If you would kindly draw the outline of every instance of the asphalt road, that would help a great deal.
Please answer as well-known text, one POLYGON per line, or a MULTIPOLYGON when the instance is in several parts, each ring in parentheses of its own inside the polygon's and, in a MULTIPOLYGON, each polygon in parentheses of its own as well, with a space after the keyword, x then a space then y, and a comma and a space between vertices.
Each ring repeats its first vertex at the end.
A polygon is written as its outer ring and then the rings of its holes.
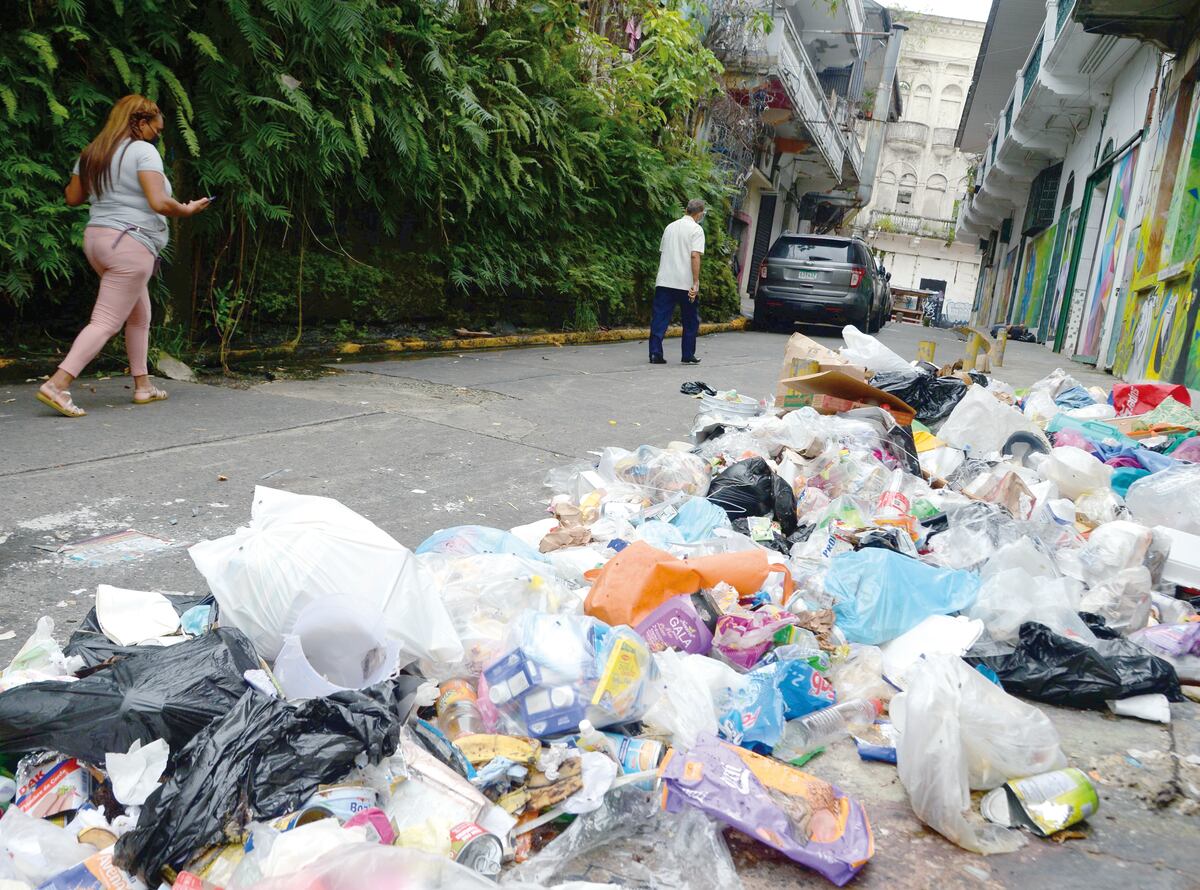
MULTIPOLYGON (((411 547, 439 528, 473 522, 505 528, 544 516, 542 480, 548 470, 610 445, 632 447, 686 438, 698 404, 678 391, 689 379, 762 397, 774 392, 785 336, 735 332, 701 339, 699 367, 678 364, 678 341, 668 342, 666 366, 648 366, 645 342, 462 354, 337 366, 321 379, 284 380, 243 388, 169 383, 169 402, 134 407, 127 379, 81 380, 72 388, 77 402, 91 413, 82 420, 59 419, 33 400, 34 384, 0 385, 0 634, 15 634, 0 644, 0 665, 10 658, 42 614, 53 617, 62 640, 91 606, 96 584, 174 591, 204 590, 184 545, 229 533, 247 520, 255 484, 338 498, 411 547), (98 567, 52 552, 65 544, 130 529, 166 539, 164 550, 98 567)), ((814 760, 810 770, 864 799, 876 831, 876 857, 854 885, 864 887, 1041 887, 1066 888, 1197 887, 1200 866, 1196 816, 1200 797, 1200 741, 1195 705, 1179 705, 1171 729, 1092 713, 1047 708, 1059 727, 1069 758, 1097 778, 1104 803, 1082 838, 1061 844, 1034 840, 1017 854, 987 858, 963 853, 916 822, 892 766, 861 763, 847 743, 814 760)), ((827 886, 823 880, 752 845, 736 847, 748 887, 827 886)), ((1063 362, 1038 346, 1013 343, 997 375, 1017 387, 1029 384, 1063 362)), ((942 362, 961 354, 962 345, 953 334, 892 324, 882 339, 907 358, 915 356, 917 341, 933 336, 942 362)), ((1073 372, 1087 384, 1111 385, 1112 378, 1075 365, 1073 372)))

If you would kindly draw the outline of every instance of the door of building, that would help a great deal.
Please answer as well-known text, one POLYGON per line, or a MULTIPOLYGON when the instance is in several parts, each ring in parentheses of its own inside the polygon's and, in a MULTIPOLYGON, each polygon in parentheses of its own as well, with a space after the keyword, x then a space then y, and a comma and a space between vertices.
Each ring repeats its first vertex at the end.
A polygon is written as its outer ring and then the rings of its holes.
POLYGON ((751 282, 747 289, 752 296, 756 293, 759 279, 759 269, 771 246, 776 205, 778 196, 774 194, 761 194, 755 227, 754 238, 750 269, 751 282))

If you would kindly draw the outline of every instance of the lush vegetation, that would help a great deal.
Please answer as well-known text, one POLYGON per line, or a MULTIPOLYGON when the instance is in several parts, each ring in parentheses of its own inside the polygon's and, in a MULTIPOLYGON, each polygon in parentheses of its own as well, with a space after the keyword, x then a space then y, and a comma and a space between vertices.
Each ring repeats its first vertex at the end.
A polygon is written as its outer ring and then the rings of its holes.
MULTIPOLYGON (((347 319, 357 325, 434 319, 439 323, 483 323, 496 319, 581 327, 645 317, 661 229, 691 195, 722 203, 725 191, 703 149, 691 139, 696 102, 718 89, 720 67, 685 14, 651 0, 631 0, 605 22, 586 21, 573 0, 513 0, 496 4, 431 0, 32 0, 11 6, 0 43, 0 317, 40 321, 51 314, 77 321, 90 305, 95 281, 78 250, 87 211, 65 208, 60 195, 67 173, 118 95, 140 91, 160 104, 169 123, 161 144, 175 193, 183 200, 209 193, 219 196, 211 211, 174 227, 169 270, 156 295, 170 327, 186 339, 228 342, 260 325, 300 338, 306 318, 347 319), (641 20, 643 38, 635 52, 610 40, 631 16, 641 20)), ((706 304, 717 315, 736 308, 720 211, 710 214, 706 304)))

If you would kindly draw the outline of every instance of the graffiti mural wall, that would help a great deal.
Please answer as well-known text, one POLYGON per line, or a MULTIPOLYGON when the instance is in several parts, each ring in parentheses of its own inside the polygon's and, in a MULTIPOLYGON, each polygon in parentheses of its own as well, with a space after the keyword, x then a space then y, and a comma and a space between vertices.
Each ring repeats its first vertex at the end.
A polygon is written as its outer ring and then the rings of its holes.
POLYGON ((1200 331, 1196 330, 1200 311, 1200 236, 1200 102, 1193 86, 1187 86, 1192 102, 1187 114, 1176 113, 1162 123, 1188 128, 1178 164, 1170 169, 1163 162, 1167 140, 1160 129, 1157 148, 1156 168, 1149 187, 1151 196, 1158 192, 1162 177, 1173 183, 1167 205, 1149 200, 1135 256, 1131 295, 1123 307, 1113 372, 1129 380, 1148 379, 1200 387, 1200 331))
POLYGON ((1096 264, 1093 275, 1076 353, 1083 356, 1096 356, 1099 350, 1104 316, 1117 283, 1117 255, 1127 219, 1134 166, 1137 152, 1132 149, 1114 165, 1096 264))
POLYGON ((1051 259, 1056 239, 1057 225, 1053 225, 1029 241, 1025 254, 1024 267, 1017 304, 1011 322, 1029 327, 1037 327, 1040 321, 1051 265, 1051 259))

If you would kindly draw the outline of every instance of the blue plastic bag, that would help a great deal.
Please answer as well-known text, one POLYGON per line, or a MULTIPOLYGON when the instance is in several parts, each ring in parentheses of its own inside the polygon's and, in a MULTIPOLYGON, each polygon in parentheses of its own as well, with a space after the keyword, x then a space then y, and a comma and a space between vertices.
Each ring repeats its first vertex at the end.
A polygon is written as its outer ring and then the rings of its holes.
POLYGON ((836 704, 837 698, 834 686, 825 673, 813 663, 817 659, 793 659, 780 661, 777 676, 777 685, 783 701, 785 720, 793 720, 836 704))
POLYGON ((699 543, 712 537, 718 528, 732 528, 728 515, 724 509, 706 498, 693 497, 683 504, 671 522, 681 533, 688 543, 699 543))
POLYGON ((454 556, 468 556, 488 553, 509 554, 546 563, 548 558, 509 532, 493 528, 475 525, 465 525, 437 531, 420 544, 414 552, 418 554, 433 553, 442 553, 454 556))
POLYGON ((769 753, 781 738, 784 726, 784 701, 778 687, 778 670, 780 665, 776 663, 757 668, 746 675, 748 682, 744 687, 732 690, 723 704, 724 710, 718 721, 720 736, 733 744, 762 753, 769 753))
POLYGON ((834 597, 837 625, 850 642, 878 645, 891 640, 914 627, 930 615, 949 614, 967 609, 976 602, 980 581, 976 573, 934 567, 895 552, 879 548, 869 548, 859 551, 839 554, 832 559, 825 580, 826 591, 834 597))

